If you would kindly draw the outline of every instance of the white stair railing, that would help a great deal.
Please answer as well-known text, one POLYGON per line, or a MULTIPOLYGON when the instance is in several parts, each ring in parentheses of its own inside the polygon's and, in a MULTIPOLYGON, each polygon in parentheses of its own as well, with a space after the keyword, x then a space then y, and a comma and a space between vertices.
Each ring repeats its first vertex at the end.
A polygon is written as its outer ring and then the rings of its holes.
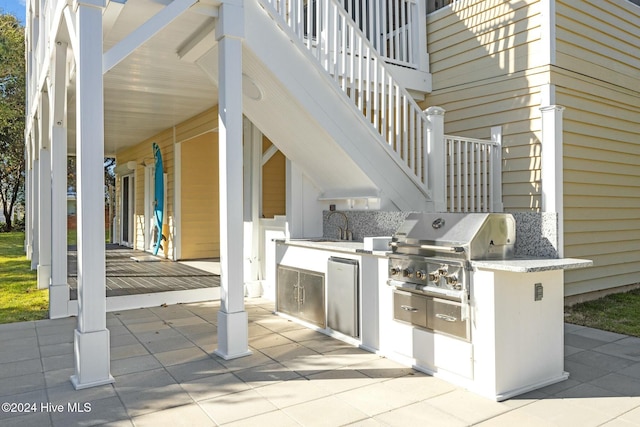
MULTIPOLYGON (((307 48, 377 131, 386 141, 394 160, 427 196, 430 192, 427 176, 427 145, 426 141, 428 121, 426 116, 410 95, 395 79, 389 71, 384 57, 379 54, 376 48, 366 37, 345 7, 342 0, 259 0, 272 17, 288 27, 307 48)), ((404 1, 397 4, 411 4, 404 1)))
POLYGON ((417 0, 339 0, 339 2, 348 13, 357 26, 378 52, 387 62, 410 68, 418 68, 419 34, 418 30, 420 13, 417 0))
POLYGON ((485 140, 445 135, 446 171, 447 210, 451 212, 493 212, 502 210, 501 197, 501 138, 499 128, 496 128, 491 140, 485 140))

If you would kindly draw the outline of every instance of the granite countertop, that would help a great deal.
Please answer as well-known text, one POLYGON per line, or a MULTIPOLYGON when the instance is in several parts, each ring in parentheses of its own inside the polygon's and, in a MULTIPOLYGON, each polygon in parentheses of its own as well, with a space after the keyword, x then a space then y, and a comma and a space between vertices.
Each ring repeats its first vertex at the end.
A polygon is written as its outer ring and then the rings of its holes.
POLYGON ((390 251, 374 250, 364 249, 365 245, 363 241, 348 241, 325 238, 305 238, 295 239, 288 239, 290 240, 278 239, 276 241, 283 244, 321 250, 346 253, 351 253, 361 255, 370 255, 380 257, 385 257, 389 255, 390 251))
MULTIPOLYGON (((471 266, 475 268, 504 271, 525 273, 558 270, 577 269, 592 266, 593 262, 590 260, 567 258, 558 259, 554 258, 520 257, 506 260, 479 260, 471 261, 471 266)), ((278 243, 321 250, 348 253, 379 256, 385 257, 389 255, 390 251, 380 251, 364 249, 364 242, 358 241, 346 241, 320 237, 316 238, 306 238, 283 240, 285 239, 277 239, 278 243)))
POLYGON ((359 241, 348 241, 331 239, 319 237, 320 238, 306 238, 283 240, 278 240, 278 242, 289 245, 325 250, 344 252, 361 253, 364 249, 364 243, 359 241))
POLYGON ((554 259, 547 258, 517 257, 516 258, 507 260, 481 260, 471 261, 472 267, 485 269, 525 273, 558 270, 577 269, 592 266, 593 262, 589 260, 568 258, 554 259))

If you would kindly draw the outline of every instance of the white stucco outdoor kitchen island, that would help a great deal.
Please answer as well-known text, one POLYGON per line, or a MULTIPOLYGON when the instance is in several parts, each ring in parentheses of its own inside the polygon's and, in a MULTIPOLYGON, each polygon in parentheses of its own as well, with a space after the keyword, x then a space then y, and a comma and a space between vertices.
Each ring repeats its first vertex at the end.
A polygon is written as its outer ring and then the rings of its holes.
MULTIPOLYGON (((435 332, 426 324, 421 326, 411 322, 394 320, 394 287, 388 284, 389 273, 388 252, 384 250, 372 250, 362 242, 330 241, 323 239, 276 240, 276 265, 283 269, 322 276, 321 300, 315 302, 326 316, 320 321, 310 322, 290 311, 283 314, 283 275, 276 287, 276 311, 319 331, 464 387, 478 394, 500 401, 569 378, 564 370, 563 305, 563 280, 564 270, 591 266, 592 262, 587 260, 518 258, 505 260, 473 261, 467 304, 463 304, 460 312, 467 331, 467 339, 441 332, 435 332), (326 296, 332 284, 328 275, 328 261, 331 256, 358 262, 355 306, 358 333, 354 336, 333 330, 327 323, 326 313, 335 312, 326 296)), ((304 284, 296 283, 294 299, 305 298, 304 284)), ((425 302, 431 311, 439 303, 425 302)), ((439 319, 447 323, 449 316, 443 314, 439 319)), ((421 303, 412 296, 412 305, 421 303)))

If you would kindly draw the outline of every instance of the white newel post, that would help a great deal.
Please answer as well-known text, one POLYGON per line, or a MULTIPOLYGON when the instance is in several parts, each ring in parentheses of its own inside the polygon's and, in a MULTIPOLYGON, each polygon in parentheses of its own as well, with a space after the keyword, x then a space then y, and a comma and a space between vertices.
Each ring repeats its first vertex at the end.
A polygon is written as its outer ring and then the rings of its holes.
POLYGON ((490 206, 491 212, 503 212, 502 191, 502 126, 496 126, 491 128, 491 140, 496 144, 493 148, 491 154, 491 168, 490 172, 491 176, 490 191, 490 206))
POLYGON ((67 160, 66 85, 66 57, 67 43, 57 42, 55 50, 54 62, 51 79, 51 118, 52 140, 51 147, 52 193, 51 219, 52 225, 52 257, 51 284, 49 292, 49 318, 54 319, 68 316, 69 290, 67 282, 67 203, 66 199, 67 185, 67 160))
POLYGON ((39 211, 38 216, 38 250, 39 248, 37 271, 37 285, 38 289, 48 289, 50 284, 51 276, 51 177, 51 154, 50 149, 49 114, 48 98, 45 93, 42 93, 39 111, 40 113, 39 127, 40 131, 38 144, 39 148, 39 202, 38 207, 39 211))
POLYGON ((233 359, 251 354, 248 345, 248 315, 244 308, 243 239, 243 146, 242 75, 242 38, 244 34, 243 0, 225 1, 220 7, 219 20, 216 29, 216 37, 218 41, 219 93, 219 138, 220 212, 221 307, 218 313, 218 346, 214 353, 225 359, 233 359))
POLYGON ((71 378, 74 388, 81 389, 114 382, 110 372, 110 357, 109 332, 106 327, 105 262, 104 183, 104 135, 102 18, 104 0, 80 0, 74 3, 77 39, 74 45, 79 50, 74 54, 78 60, 76 67, 76 104, 77 204, 78 286, 78 321, 74 339, 75 373, 71 378))
POLYGON ((447 208, 446 187, 446 158, 444 134, 444 117, 445 111, 442 107, 433 106, 428 108, 424 111, 428 118, 427 138, 426 151, 424 155, 424 163, 427 168, 428 189, 430 189, 435 212, 446 212, 447 208))
POLYGON ((563 137, 563 115, 564 107, 557 105, 551 105, 540 108, 542 117, 541 158, 542 202, 542 212, 556 212, 558 216, 558 257, 563 258, 563 137))
POLYGON ((414 61, 418 66, 418 70, 429 72, 429 54, 427 51, 427 28, 423 21, 427 14, 426 9, 426 1, 418 1, 415 3, 409 5, 415 9, 412 15, 412 30, 414 57, 414 61))

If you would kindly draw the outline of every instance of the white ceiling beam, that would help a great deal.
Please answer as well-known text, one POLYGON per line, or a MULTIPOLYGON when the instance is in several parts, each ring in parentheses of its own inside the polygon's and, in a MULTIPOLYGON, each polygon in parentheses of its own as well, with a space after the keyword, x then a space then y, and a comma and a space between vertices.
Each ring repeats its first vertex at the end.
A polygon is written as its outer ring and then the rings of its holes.
POLYGON ((108 35, 118 18, 120 14, 124 8, 126 0, 108 0, 107 4, 103 12, 103 39, 108 35))
POLYGON ((192 6, 198 0, 174 0, 168 5, 148 20, 103 54, 103 75, 112 69, 169 24, 192 6))
POLYGON ((204 55, 207 52, 215 45, 215 29, 216 23, 213 21, 203 27, 198 31, 182 46, 178 49, 177 54, 180 59, 189 62, 194 62, 204 55))

